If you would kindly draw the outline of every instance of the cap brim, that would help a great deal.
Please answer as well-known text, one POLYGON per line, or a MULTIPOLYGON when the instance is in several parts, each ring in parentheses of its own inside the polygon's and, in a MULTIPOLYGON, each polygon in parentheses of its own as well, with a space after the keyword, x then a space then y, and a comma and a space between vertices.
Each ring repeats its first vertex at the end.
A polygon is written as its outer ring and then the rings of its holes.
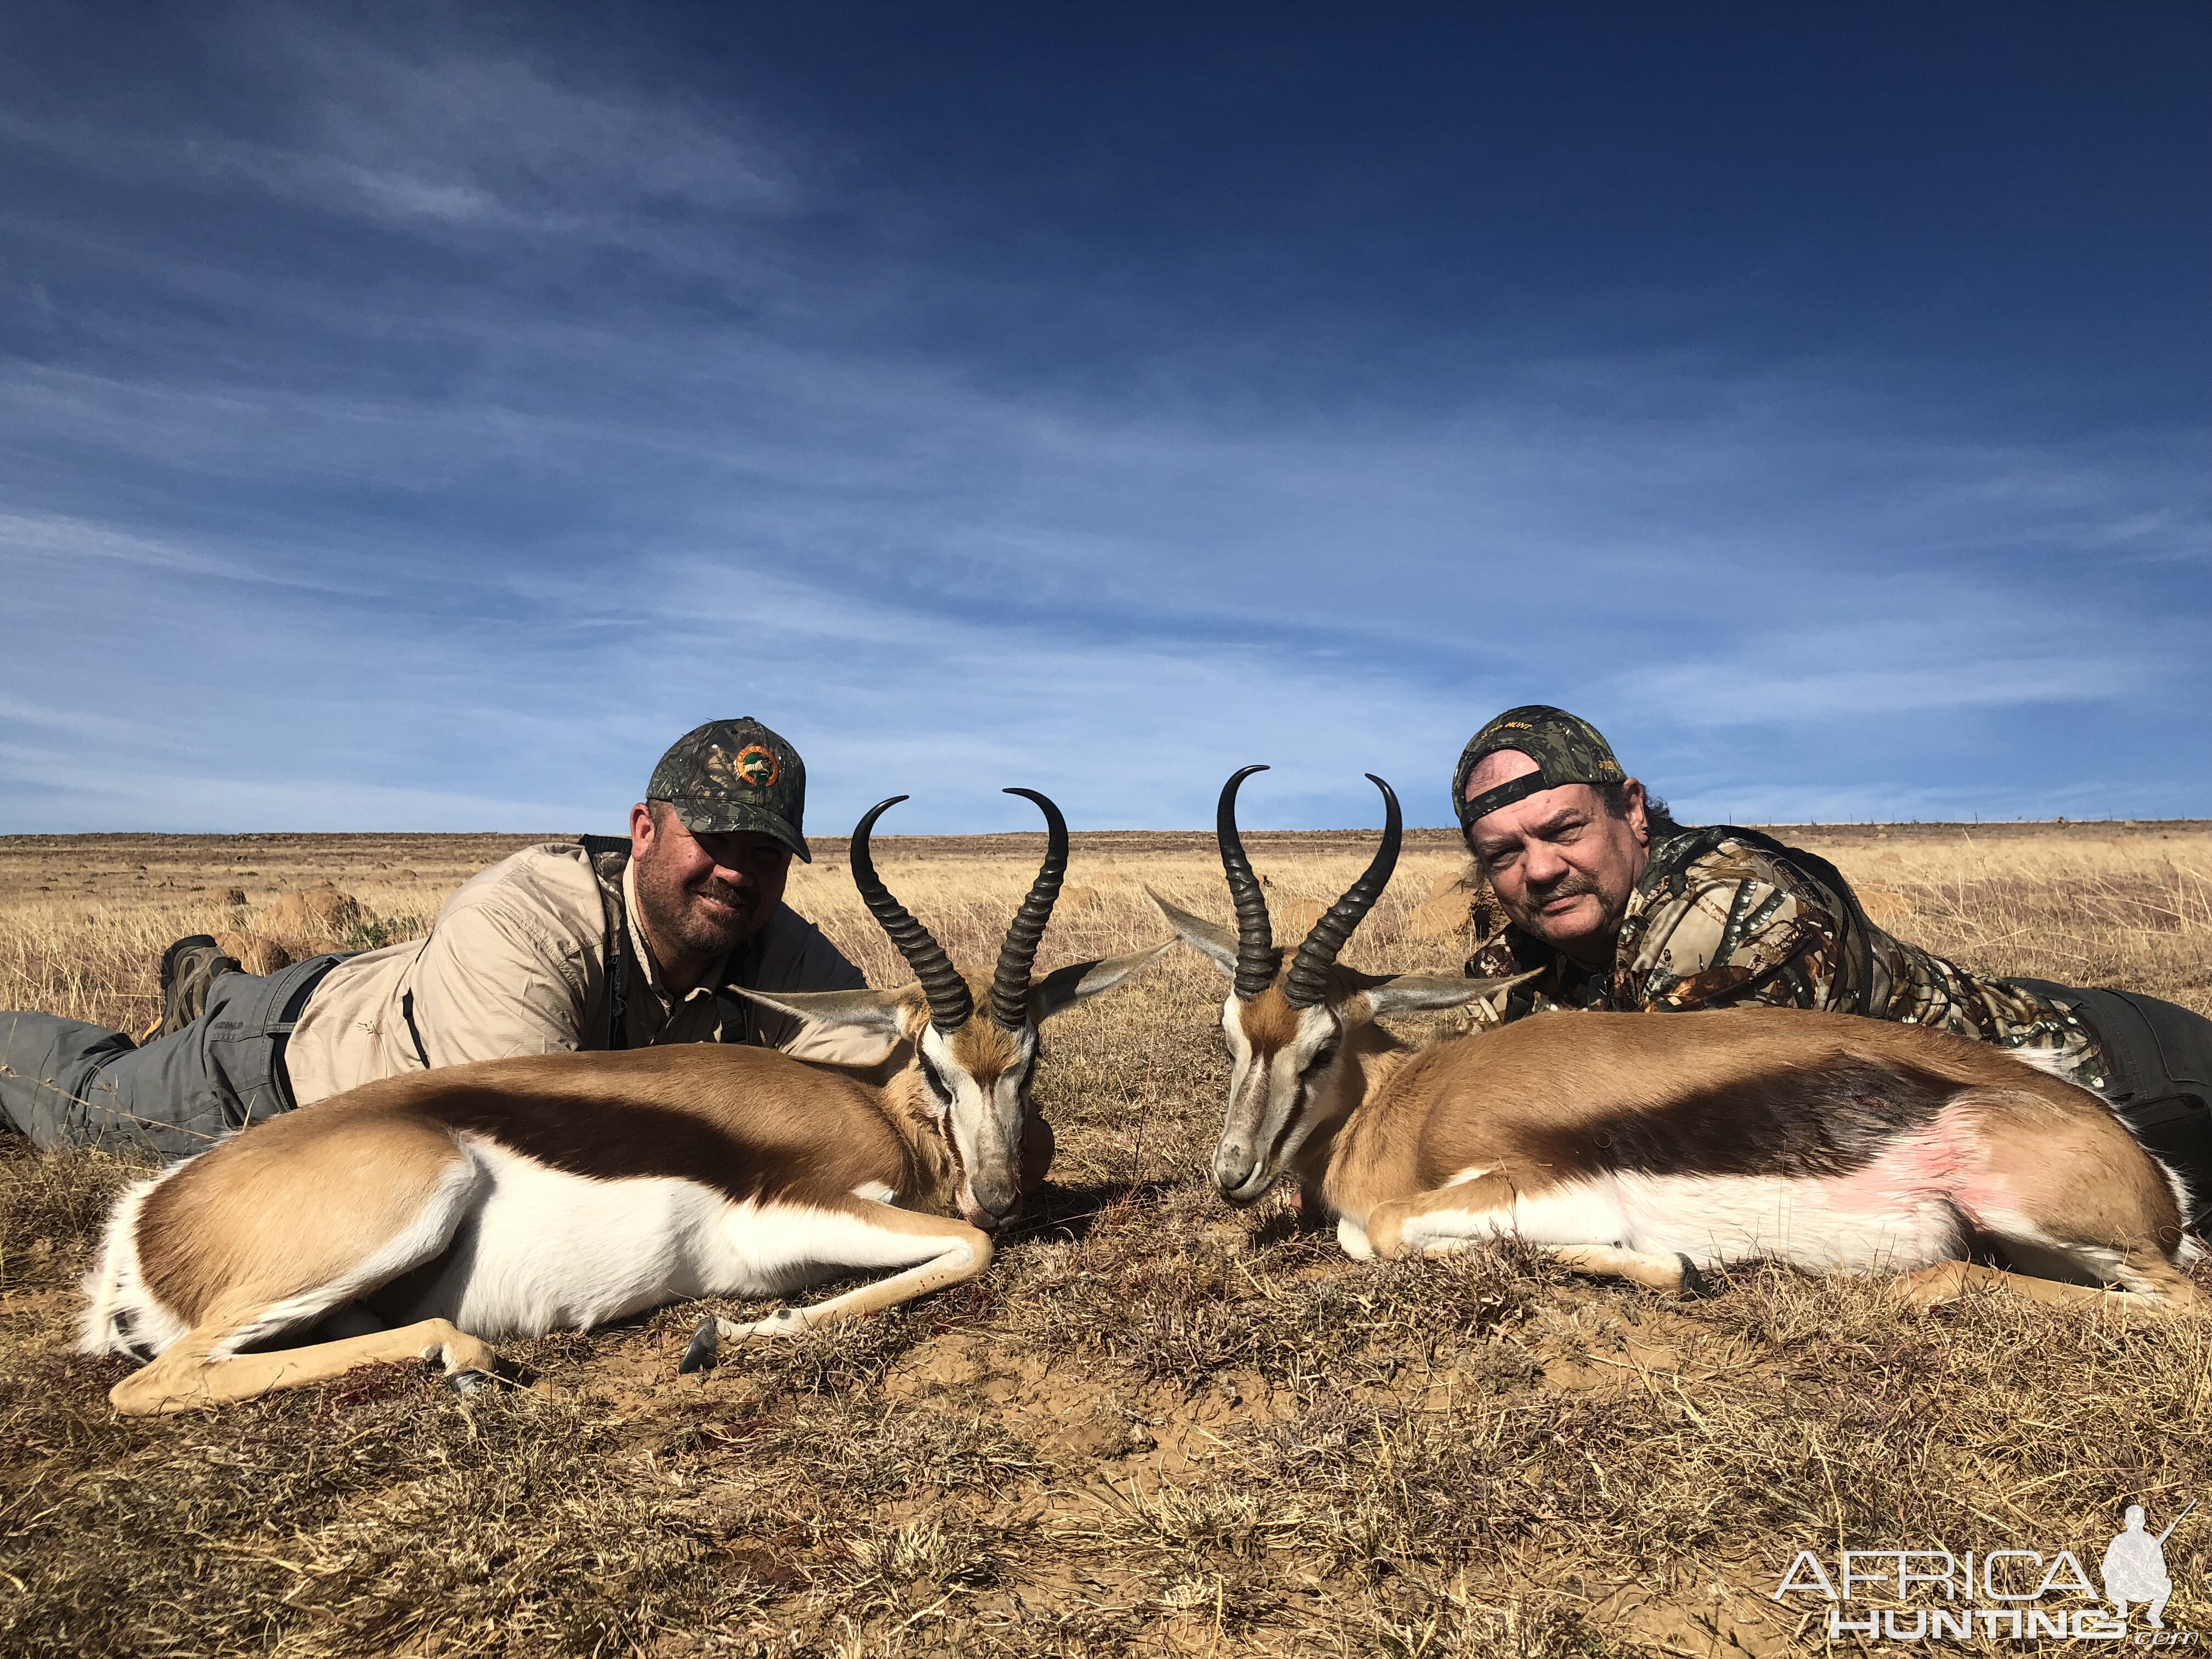
POLYGON ((812 862, 805 837, 777 813, 727 802, 671 800, 670 805, 678 821, 695 835, 751 833, 770 836, 802 862, 812 862))

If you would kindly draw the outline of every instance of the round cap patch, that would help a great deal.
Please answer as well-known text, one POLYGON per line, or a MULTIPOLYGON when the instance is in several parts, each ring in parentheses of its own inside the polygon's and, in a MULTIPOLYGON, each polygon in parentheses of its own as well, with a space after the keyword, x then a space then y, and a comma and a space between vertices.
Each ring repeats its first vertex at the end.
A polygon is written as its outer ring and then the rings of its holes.
POLYGON ((780 763, 775 753, 764 745, 755 744, 740 750, 730 764, 738 781, 754 787, 772 788, 779 781, 781 771, 780 763))

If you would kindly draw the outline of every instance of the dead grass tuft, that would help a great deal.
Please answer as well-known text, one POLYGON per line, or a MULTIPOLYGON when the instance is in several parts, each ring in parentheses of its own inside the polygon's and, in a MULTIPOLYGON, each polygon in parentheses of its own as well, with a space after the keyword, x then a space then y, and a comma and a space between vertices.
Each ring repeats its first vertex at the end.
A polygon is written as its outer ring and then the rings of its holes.
POLYGON ((128 1180, 144 1172, 141 1166, 105 1153, 82 1150, 59 1150, 41 1155, 27 1155, 9 1146, 15 1155, 0 1158, 0 1291, 58 1282, 81 1267, 114 1200, 128 1180))

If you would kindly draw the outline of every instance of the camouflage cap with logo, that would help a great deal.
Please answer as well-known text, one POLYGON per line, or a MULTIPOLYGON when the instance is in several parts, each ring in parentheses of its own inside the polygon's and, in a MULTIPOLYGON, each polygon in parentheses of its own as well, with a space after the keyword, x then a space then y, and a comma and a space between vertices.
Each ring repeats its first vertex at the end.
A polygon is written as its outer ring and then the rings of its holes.
POLYGON ((647 788, 647 799, 668 801, 681 823, 696 834, 750 832, 771 836, 803 861, 811 862, 802 828, 805 787, 805 768, 796 750, 781 737, 751 717, 710 721, 685 734, 665 753, 653 770, 647 788))
POLYGON ((1506 711, 1482 727, 1463 749, 1451 784, 1454 808, 1463 830, 1484 816, 1544 790, 1575 782, 1603 787, 1625 781, 1626 776, 1605 738, 1589 722, 1548 705, 1528 705, 1506 711), (1492 753, 1509 750, 1525 753, 1536 762, 1538 769, 1487 790, 1470 801, 1465 798, 1468 781, 1480 762, 1492 753))

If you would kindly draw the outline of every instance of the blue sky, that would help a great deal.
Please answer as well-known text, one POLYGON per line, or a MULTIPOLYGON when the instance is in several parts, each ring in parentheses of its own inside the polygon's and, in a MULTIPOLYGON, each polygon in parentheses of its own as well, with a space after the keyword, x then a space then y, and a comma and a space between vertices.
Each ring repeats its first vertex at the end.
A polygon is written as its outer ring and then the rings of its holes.
POLYGON ((1371 823, 1370 769, 1396 783, 1415 822, 1441 823, 1459 744, 1502 707, 1549 700, 1589 715, 1686 819, 2212 815, 2212 536, 2208 536, 2212 14, 2199 5, 854 6, 8 9, 0 46, 0 830, 609 828, 674 735, 709 716, 752 713, 794 739, 811 766, 810 830, 838 834, 882 794, 914 794, 887 829, 953 831, 1030 826, 1008 783, 1052 792, 1080 828, 1199 825, 1231 767, 1273 763, 1247 794, 1255 825, 1371 823))

